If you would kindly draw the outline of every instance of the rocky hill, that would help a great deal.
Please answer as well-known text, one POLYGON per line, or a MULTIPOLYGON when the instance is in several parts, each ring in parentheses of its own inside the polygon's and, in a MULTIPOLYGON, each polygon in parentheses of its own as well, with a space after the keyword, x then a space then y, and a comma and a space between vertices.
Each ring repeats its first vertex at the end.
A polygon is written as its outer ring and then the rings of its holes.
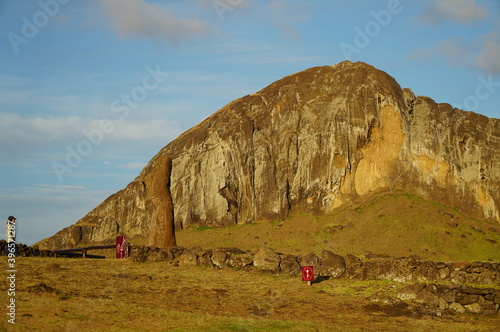
POLYGON ((352 63, 347 61, 336 65, 311 68, 283 78, 256 93, 233 101, 196 126, 184 133, 161 150, 126 188, 109 197, 75 224, 38 243, 41 248, 66 248, 84 244, 113 243, 115 235, 126 235, 132 239, 150 239, 150 244, 159 245, 155 242, 153 220, 160 213, 172 218, 177 229, 195 226, 226 226, 263 220, 275 220, 302 213, 326 214, 345 204, 355 205, 359 200, 384 192, 399 191, 415 194, 436 202, 457 208, 478 219, 500 223, 500 120, 456 109, 447 104, 438 104, 428 97, 416 96, 408 89, 402 89, 391 76, 365 63, 352 63), (158 188, 164 186, 167 190, 158 199, 158 188))

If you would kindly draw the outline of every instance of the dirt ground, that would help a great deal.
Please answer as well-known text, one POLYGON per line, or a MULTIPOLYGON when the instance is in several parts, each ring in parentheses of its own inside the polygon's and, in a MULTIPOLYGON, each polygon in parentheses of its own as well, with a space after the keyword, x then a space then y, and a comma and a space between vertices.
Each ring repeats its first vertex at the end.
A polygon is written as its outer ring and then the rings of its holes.
MULTIPOLYGON (((230 269, 215 269, 199 266, 175 266, 166 262, 135 263, 130 260, 107 259, 103 260, 54 258, 34 258, 18 257, 16 261, 15 300, 16 325, 8 323, 6 314, 0 323, 0 330, 15 331, 370 331, 498 331, 500 327, 500 316, 491 317, 471 314, 457 315, 444 314, 438 317, 425 308, 395 300, 395 294, 402 284, 386 281, 321 280, 309 286, 296 277, 266 273, 254 270, 249 272, 230 269)), ((2 289, 1 301, 5 304, 9 302, 7 278, 3 277, 0 284, 2 289)))

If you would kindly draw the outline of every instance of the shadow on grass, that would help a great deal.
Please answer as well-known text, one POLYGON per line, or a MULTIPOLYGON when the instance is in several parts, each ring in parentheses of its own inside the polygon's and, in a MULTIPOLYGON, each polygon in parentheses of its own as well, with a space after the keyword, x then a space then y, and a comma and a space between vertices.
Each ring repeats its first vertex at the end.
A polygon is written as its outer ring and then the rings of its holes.
POLYGON ((311 283, 312 284, 318 284, 322 282, 330 279, 330 277, 328 276, 319 276, 315 278, 311 283))

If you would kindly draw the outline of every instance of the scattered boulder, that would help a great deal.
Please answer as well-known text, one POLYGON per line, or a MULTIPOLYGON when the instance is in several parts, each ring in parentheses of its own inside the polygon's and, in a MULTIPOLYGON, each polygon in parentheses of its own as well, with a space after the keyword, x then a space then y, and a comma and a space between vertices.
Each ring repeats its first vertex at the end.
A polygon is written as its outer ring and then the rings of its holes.
POLYGON ((449 308, 449 304, 442 298, 439 298, 439 302, 438 307, 440 310, 447 310, 449 308))
POLYGON ((178 263, 181 265, 191 266, 195 266, 198 265, 198 258, 195 252, 192 251, 188 249, 185 249, 182 254, 178 258, 178 263))
POLYGON ((362 267, 360 278, 364 280, 375 279, 382 279, 400 282, 408 282, 413 280, 413 274, 414 268, 419 265, 415 260, 408 258, 390 258, 377 258, 366 261, 362 267))
POLYGON ((311 253, 304 256, 299 259, 301 267, 302 266, 319 266, 321 261, 319 257, 314 253, 311 253))
POLYGON ((301 267, 296 256, 285 254, 286 255, 281 255, 280 267, 280 271, 283 273, 295 274, 299 273, 301 267))
POLYGON ((397 294, 397 298, 404 301, 412 301, 416 299, 418 293, 419 294, 423 289, 424 291, 425 285, 423 284, 409 284, 400 289, 397 294))
POLYGON ((467 311, 466 310, 460 303, 454 302, 451 305, 450 303, 449 310, 450 312, 458 314, 463 314, 467 311))
POLYGON ((165 251, 155 250, 154 252, 150 253, 147 257, 147 261, 155 262, 164 261, 167 259, 168 255, 165 251))
POLYGON ((328 250, 323 250, 321 260, 321 265, 319 271, 318 271, 320 276, 324 276, 336 278, 340 278, 344 274, 346 270, 346 264, 344 259, 342 256, 334 254, 334 253, 328 250))
POLYGON ((443 294, 442 298, 445 302, 450 303, 456 302, 456 294, 453 292, 448 292, 443 294))
POLYGON ((433 281, 438 279, 439 270, 436 268, 436 264, 434 262, 430 261, 424 261, 419 264, 416 268, 414 272, 417 281, 424 282, 433 281))
POLYGON ((257 251, 254 257, 254 266, 264 270, 278 271, 281 259, 279 255, 272 249, 267 247, 264 247, 257 251))
POLYGON ((482 313, 483 310, 481 306, 477 303, 472 303, 474 304, 466 305, 464 306, 467 312, 479 314, 482 313))
POLYGON ((361 270, 361 266, 363 265, 362 260, 357 257, 351 254, 347 254, 344 259, 345 259, 346 267, 346 273, 349 278, 357 278, 357 272, 361 270))
POLYGON ((140 255, 136 255, 132 257, 132 261, 135 262, 139 263, 143 263, 147 261, 148 256, 144 254, 138 254, 140 255))
POLYGON ((228 256, 226 252, 217 250, 213 252, 211 259, 214 266, 221 268, 225 266, 226 262, 228 256))
POLYGON ((415 298, 414 300, 415 302, 427 305, 427 306, 438 307, 439 303, 439 298, 434 294, 426 289, 423 289, 417 293, 415 298))
POLYGON ((210 250, 208 251, 200 252, 198 255, 198 264, 201 265, 211 267, 215 266, 214 265, 212 260, 211 257, 213 254, 214 253, 210 250))
POLYGON ((227 263, 229 267, 240 269, 244 267, 244 263, 241 257, 237 256, 239 255, 230 254, 228 260, 227 258, 227 263))

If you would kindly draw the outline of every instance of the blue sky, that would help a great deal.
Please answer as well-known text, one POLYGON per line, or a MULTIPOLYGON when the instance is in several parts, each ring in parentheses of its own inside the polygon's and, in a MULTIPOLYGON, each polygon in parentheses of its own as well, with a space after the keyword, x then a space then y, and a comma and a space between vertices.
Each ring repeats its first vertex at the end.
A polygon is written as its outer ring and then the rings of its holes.
POLYGON ((18 218, 18 242, 32 244, 74 223, 110 195, 123 188, 137 176, 142 168, 163 146, 232 100, 257 91, 279 78, 314 66, 335 64, 345 60, 364 61, 390 74, 404 87, 410 87, 416 95, 422 95, 491 117, 500 118, 500 0, 354 0, 350 1, 330 0, 311 1, 203 0, 169 1, 137 0, 5 0, 0 2, 0 212, 6 219, 11 214, 18 218))

